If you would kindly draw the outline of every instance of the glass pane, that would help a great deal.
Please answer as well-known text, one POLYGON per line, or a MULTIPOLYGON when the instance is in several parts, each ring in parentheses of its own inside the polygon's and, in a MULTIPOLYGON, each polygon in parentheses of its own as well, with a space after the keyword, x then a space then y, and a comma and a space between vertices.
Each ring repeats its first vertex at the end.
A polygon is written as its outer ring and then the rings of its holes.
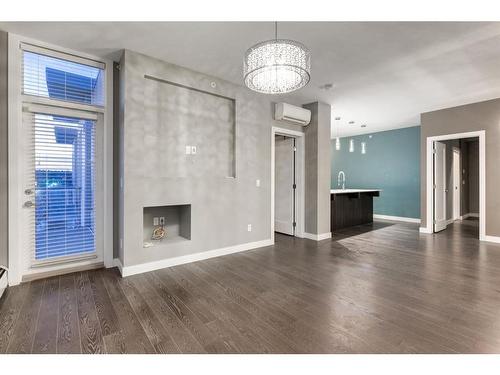
POLYGON ((35 114, 35 249, 35 260, 42 260, 55 257, 95 252, 95 203, 94 199, 95 181, 94 157, 95 151, 95 122, 81 119, 40 114, 35 114))
POLYGON ((38 96, 54 99, 93 105, 103 106, 104 102, 103 87, 103 72, 101 69, 81 64, 34 53, 25 51, 23 53, 23 94, 38 96))

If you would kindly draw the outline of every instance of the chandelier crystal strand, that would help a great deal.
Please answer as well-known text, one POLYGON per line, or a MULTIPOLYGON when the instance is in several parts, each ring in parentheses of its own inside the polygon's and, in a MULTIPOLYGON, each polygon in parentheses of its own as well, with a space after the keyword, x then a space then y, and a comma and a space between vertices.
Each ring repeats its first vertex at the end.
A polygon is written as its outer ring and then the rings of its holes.
POLYGON ((310 52, 305 46, 298 42, 291 40, 277 38, 277 27, 275 30, 275 39, 262 42, 255 45, 248 49, 245 55, 244 66, 244 79, 246 86, 257 92, 269 94, 281 94, 294 91, 306 85, 310 79, 310 52))

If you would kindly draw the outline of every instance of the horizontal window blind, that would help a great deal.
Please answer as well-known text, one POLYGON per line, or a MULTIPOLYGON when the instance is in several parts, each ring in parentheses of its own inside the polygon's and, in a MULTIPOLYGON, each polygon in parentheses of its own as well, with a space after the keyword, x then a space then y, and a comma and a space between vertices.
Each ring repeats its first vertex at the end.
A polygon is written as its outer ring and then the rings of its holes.
POLYGON ((32 266, 43 262, 91 255, 96 252, 95 235, 95 121, 86 119, 35 113, 25 111, 23 115, 28 132, 27 140, 33 147, 28 147, 26 156, 28 160, 26 181, 32 181, 34 187, 33 192, 34 207, 29 227, 35 230, 29 234, 34 243, 31 247, 32 251, 32 266))
POLYGON ((22 79, 22 94, 29 95, 89 105, 104 106, 104 70, 97 67, 83 64, 46 55, 25 50, 23 50, 22 79))

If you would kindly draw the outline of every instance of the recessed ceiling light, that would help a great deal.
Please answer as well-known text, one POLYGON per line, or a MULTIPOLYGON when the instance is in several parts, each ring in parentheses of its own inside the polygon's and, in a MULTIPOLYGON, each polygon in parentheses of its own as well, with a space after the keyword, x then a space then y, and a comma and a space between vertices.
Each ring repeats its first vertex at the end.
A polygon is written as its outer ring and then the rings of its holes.
POLYGON ((350 123, 351 125, 355 123, 355 121, 349 121, 349 125, 350 123))
POLYGON ((366 126, 368 125, 364 124, 360 126, 362 127, 360 128, 363 128, 368 127, 366 126))
POLYGON ((341 117, 335 117, 336 122, 337 121, 341 120, 341 117))

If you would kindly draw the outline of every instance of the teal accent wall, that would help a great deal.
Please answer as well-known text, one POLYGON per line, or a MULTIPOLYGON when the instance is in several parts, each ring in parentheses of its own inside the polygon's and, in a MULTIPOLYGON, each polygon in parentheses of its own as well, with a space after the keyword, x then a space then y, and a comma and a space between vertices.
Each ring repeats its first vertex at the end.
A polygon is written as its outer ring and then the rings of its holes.
POLYGON ((332 164, 331 185, 332 189, 338 188, 337 183, 338 172, 342 170, 346 173, 346 188, 375 188, 383 190, 378 198, 374 198, 374 214, 414 218, 420 218, 420 126, 412 127, 381 132, 371 134, 372 138, 368 135, 341 138, 341 148, 338 152, 335 148, 335 139, 331 140, 332 154, 332 164), (354 139, 354 153, 349 152, 349 139, 354 139), (362 141, 366 142, 366 154, 361 154, 361 145, 362 141))

